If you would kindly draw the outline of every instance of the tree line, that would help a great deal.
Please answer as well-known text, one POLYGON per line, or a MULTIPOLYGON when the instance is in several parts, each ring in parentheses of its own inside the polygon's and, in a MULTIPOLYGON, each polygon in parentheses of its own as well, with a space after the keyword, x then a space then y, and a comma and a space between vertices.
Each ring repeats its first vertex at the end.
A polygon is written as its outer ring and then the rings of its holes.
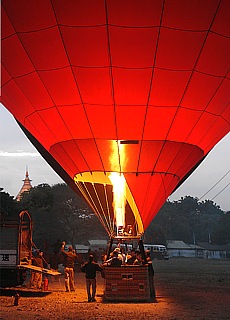
MULTIPOLYGON (((32 217, 33 223, 33 240, 39 248, 46 240, 50 243, 57 241, 57 239, 64 239, 70 243, 88 244, 88 240, 95 239, 108 239, 108 235, 104 229, 96 216, 84 200, 75 193, 65 184, 57 184, 53 186, 46 184, 41 184, 34 187, 28 192, 23 193, 22 201, 18 202, 1 188, 0 197, 0 206, 1 214, 6 218, 12 218, 17 217, 21 210, 28 210, 32 217)), ((199 202, 198 199, 190 196, 186 196, 174 202, 167 201, 150 224, 144 235, 144 243, 167 244, 167 240, 181 240, 187 243, 208 242, 215 244, 224 244, 230 242, 230 212, 225 212, 221 210, 219 206, 210 200, 199 202)))

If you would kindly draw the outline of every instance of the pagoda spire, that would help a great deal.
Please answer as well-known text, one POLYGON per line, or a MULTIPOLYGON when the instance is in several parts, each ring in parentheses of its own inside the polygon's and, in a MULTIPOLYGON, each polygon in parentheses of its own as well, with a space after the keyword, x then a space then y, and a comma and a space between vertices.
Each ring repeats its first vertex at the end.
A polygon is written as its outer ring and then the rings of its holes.
POLYGON ((23 184, 17 196, 16 195, 16 200, 19 201, 22 199, 22 194, 25 192, 29 192, 32 187, 31 182, 33 180, 30 180, 27 166, 26 167, 26 171, 25 178, 23 181, 22 179, 23 183, 23 184))

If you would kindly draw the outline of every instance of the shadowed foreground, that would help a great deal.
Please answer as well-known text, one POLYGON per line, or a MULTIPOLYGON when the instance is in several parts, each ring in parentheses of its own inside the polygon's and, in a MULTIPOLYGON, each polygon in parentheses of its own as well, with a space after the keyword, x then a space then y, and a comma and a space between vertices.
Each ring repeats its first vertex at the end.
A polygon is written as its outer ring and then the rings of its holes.
POLYGON ((155 281, 157 296, 157 303, 107 303, 103 301, 104 281, 99 273, 97 279, 97 302, 88 304, 86 295, 84 274, 78 272, 75 277, 76 285, 76 293, 68 293, 64 292, 64 279, 62 274, 60 281, 49 282, 49 289, 51 293, 46 295, 34 292, 30 295, 27 289, 23 289, 26 293, 21 292, 21 296, 18 306, 13 306, 13 298, 10 296, 5 296, 4 290, 0 299, 1 308, 0 313, 0 320, 10 320, 31 319, 37 320, 50 319, 60 320, 71 319, 112 319, 116 320, 131 319, 155 319, 186 320, 191 319, 202 320, 206 319, 225 320, 230 319, 230 313, 229 309, 230 303, 230 261, 220 261, 204 260, 184 258, 175 258, 168 261, 162 261, 154 260, 155 272, 155 281))

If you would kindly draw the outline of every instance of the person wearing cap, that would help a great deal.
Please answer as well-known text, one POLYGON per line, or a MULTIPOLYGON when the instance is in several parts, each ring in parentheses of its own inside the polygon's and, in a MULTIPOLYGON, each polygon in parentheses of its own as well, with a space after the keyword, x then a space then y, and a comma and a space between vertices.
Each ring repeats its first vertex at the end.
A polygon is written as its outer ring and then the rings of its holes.
POLYGON ((113 253, 116 252, 117 254, 118 259, 121 260, 121 264, 124 265, 125 263, 125 257, 124 257, 120 248, 121 247, 116 247, 113 252, 113 253))
POLYGON ((122 265, 122 261, 118 256, 118 250, 115 249, 112 254, 112 257, 104 262, 103 265, 104 266, 119 267, 122 265))
POLYGON ((75 291, 74 284, 74 264, 78 257, 74 250, 72 246, 69 246, 68 251, 65 251, 65 243, 63 240, 61 250, 64 257, 64 268, 65 284, 66 292, 73 291, 75 291))
POLYGON ((95 299, 96 293, 96 272, 98 271, 102 271, 102 267, 100 267, 100 265, 94 261, 94 256, 91 254, 90 254, 87 262, 84 263, 81 267, 81 271, 85 273, 86 283, 86 287, 88 298, 88 302, 94 302, 97 300, 95 299), (91 291, 91 286, 92 288, 92 294, 91 291))

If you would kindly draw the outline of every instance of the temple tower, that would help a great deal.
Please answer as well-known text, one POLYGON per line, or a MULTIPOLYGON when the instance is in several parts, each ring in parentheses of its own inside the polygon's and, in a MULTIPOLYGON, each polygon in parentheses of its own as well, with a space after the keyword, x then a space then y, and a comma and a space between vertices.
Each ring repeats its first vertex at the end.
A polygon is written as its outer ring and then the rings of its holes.
POLYGON ((26 170, 26 176, 24 180, 21 180, 24 182, 23 185, 18 194, 16 197, 16 200, 19 201, 20 201, 22 197, 22 193, 30 191, 31 187, 32 189, 31 181, 33 181, 29 179, 29 175, 27 167, 26 170))

